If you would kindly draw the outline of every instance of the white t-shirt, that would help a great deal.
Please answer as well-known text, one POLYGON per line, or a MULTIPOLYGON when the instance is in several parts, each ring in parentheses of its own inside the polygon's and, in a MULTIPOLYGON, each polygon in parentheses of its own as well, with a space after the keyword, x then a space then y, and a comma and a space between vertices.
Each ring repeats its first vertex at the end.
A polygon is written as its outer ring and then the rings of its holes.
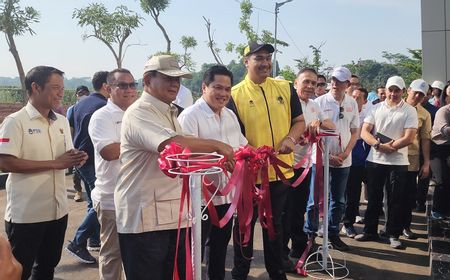
MULTIPOLYGON (((245 146, 248 142, 241 132, 238 120, 235 114, 229 109, 225 107, 221 111, 220 116, 212 111, 209 106, 203 98, 201 98, 196 101, 194 105, 184 110, 180 115, 178 119, 183 130, 183 133, 205 139, 212 139, 220 141, 230 145, 236 150, 241 146, 245 146)), ((225 174, 218 175, 209 175, 208 179, 221 189, 226 185, 227 181, 225 174)), ((214 205, 219 205, 231 203, 231 194, 227 196, 217 196, 213 198, 214 205)), ((200 177, 196 184, 201 185, 200 177)))
MULTIPOLYGON (((302 105, 302 110, 305 121, 305 126, 309 125, 313 121, 319 119, 321 122, 328 118, 326 118, 319 106, 314 100, 310 99, 306 102, 300 99, 301 107, 302 105)), ((294 149, 294 164, 296 164, 302 160, 305 156, 310 148, 310 144, 303 146, 297 144, 294 149)), ((312 144, 312 151, 310 160, 305 162, 302 166, 304 168, 310 167, 311 165, 316 163, 316 144, 312 144)))
MULTIPOLYGON (((330 92, 319 97, 314 100, 320 107, 327 118, 331 119, 336 126, 336 131, 339 133, 341 140, 339 144, 339 137, 327 137, 326 140, 328 144, 330 153, 336 155, 344 152, 351 138, 351 133, 350 129, 355 128, 359 128, 360 124, 357 102, 351 97, 347 95, 344 95, 344 99, 341 105, 336 101, 330 92), (343 118, 338 118, 342 112, 343 118)), ((350 167, 352 163, 352 157, 350 153, 341 166, 335 166, 338 168, 350 167)))
MULTIPOLYGON (((396 140, 404 136, 404 130, 410 128, 418 129, 418 119, 416 109, 402 100, 396 107, 389 107, 385 101, 378 104, 372 109, 364 120, 364 122, 374 125, 373 132, 374 136, 378 132, 394 140, 396 140)), ((408 147, 406 146, 393 153, 388 154, 376 150, 372 147, 367 158, 367 161, 381 164, 398 165, 409 165, 408 156, 408 147)))
POLYGON ((175 100, 173 103, 183 108, 184 109, 192 105, 193 103, 193 99, 192 92, 187 88, 181 84, 175 100))
POLYGON ((94 147, 95 162, 96 178, 95 187, 91 193, 91 197, 94 204, 98 204, 100 201, 100 208, 104 210, 115 210, 114 201, 114 192, 117 182, 117 178, 120 168, 120 164, 119 160, 106 161, 100 156, 100 151, 107 146, 113 143, 120 143, 120 132, 124 111, 116 105, 109 99, 107 105, 94 112, 89 123, 88 131, 94 147))

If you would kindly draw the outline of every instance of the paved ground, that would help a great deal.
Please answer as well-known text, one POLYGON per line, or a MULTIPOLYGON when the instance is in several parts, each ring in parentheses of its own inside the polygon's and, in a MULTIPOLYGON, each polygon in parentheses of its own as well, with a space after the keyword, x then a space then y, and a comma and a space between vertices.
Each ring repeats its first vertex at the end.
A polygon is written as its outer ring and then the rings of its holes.
MULTIPOLYGON (((369 242, 363 243, 344 237, 343 240, 351 246, 351 251, 345 253, 346 262, 350 273, 346 279, 352 279, 356 280, 363 279, 392 279, 399 280, 403 279, 412 280, 420 280, 429 278, 429 261, 426 226, 426 221, 423 214, 413 213, 413 223, 412 228, 420 237, 416 240, 402 240, 407 247, 403 250, 395 250, 390 248, 387 242, 369 242)), ((96 265, 92 265, 80 264, 71 256, 64 251, 60 263, 56 270, 55 279, 74 280, 90 280, 98 279, 98 269, 96 265)), ((69 222, 66 234, 66 240, 71 240, 86 211, 86 202, 77 203, 73 201, 73 191, 71 187, 71 178, 67 177, 68 188, 70 204, 69 222)), ((254 280, 255 279, 268 280, 268 274, 265 272, 262 245, 261 231, 257 229, 255 239, 255 257, 250 274, 248 279, 254 280)), ((230 273, 232 265, 232 247, 229 245, 227 263, 227 275, 226 279, 231 279, 230 273)), ((5 208, 6 194, 4 190, 0 190, 0 216, 3 217, 5 208)), ((310 277, 307 278, 289 274, 288 279, 313 279, 310 277)), ((0 234, 4 234, 4 223, 0 223, 0 234)), ((362 227, 358 225, 357 230, 361 231, 362 227)), ((98 257, 98 253, 94 253, 94 257, 98 257)), ((320 238, 316 241, 321 242, 320 238)))

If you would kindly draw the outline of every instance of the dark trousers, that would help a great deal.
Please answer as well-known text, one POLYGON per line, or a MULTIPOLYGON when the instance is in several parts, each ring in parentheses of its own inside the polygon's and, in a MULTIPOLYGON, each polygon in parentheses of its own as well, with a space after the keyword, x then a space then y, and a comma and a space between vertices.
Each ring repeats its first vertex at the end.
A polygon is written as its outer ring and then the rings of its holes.
POLYGON ((352 226, 355 222, 356 218, 359 214, 359 208, 361 192, 361 186, 364 178, 365 166, 351 166, 346 188, 346 205, 344 217, 343 222, 346 227, 352 226))
POLYGON ((5 230, 12 247, 12 252, 14 256, 21 264, 23 268, 22 279, 28 279, 31 274, 31 279, 42 280, 53 279, 54 274, 54 270, 60 260, 68 218, 67 215, 62 218, 57 220, 37 223, 14 223, 5 221, 5 230))
MULTIPOLYGON (((275 280, 287 278, 283 270, 283 263, 282 259, 283 253, 283 230, 281 218, 282 212, 287 199, 288 189, 289 187, 285 185, 280 181, 275 181, 270 183, 270 197, 272 206, 273 222, 275 233, 275 240, 270 240, 266 229, 262 229, 263 235, 263 242, 265 266, 270 278, 275 280)), ((234 223, 233 230, 234 262, 234 266, 232 270, 232 278, 237 280, 246 279, 249 272, 251 260, 253 256, 253 242, 254 226, 257 219, 258 213, 257 207, 254 207, 253 217, 251 225, 251 237, 247 246, 243 248, 240 244, 240 240, 242 240, 242 236, 239 231, 239 224, 237 218, 234 223)))
MULTIPOLYGON (((448 150, 446 151, 442 151, 443 156, 440 156, 440 160, 442 172, 441 171, 442 177, 440 181, 442 183, 438 183, 435 187, 433 197, 433 206, 432 211, 447 215, 450 214, 450 168, 447 163, 446 157, 450 155, 448 150)), ((450 150, 450 146, 446 145, 445 147, 450 150)))
MULTIPOLYGON (((134 234, 127 234, 119 233, 119 241, 122 260, 126 277, 127 280, 169 280, 173 279, 173 273, 175 257, 177 234, 177 230, 165 230, 163 231, 157 231, 134 234)), ((178 247, 178 267, 180 279, 186 279, 185 268, 185 238, 186 230, 182 228, 180 236, 180 243, 178 247)))
POLYGON ((407 172, 406 183, 406 191, 407 197, 405 198, 406 202, 405 204, 406 210, 404 213, 404 228, 410 228, 412 220, 412 212, 414 208, 415 210, 416 205, 417 183, 417 179, 419 172, 417 171, 409 171, 407 172))
MULTIPOLYGON (((432 178, 432 171, 430 167, 430 172, 428 177, 423 179, 419 177, 418 179, 417 186, 416 201, 416 205, 419 206, 424 207, 426 202, 429 187, 430 181, 431 176, 432 178)), ((420 166, 424 165, 423 164, 423 158, 421 154, 420 156, 420 166)))
POLYGON ((377 234, 377 230, 379 219, 379 214, 381 210, 383 198, 383 188, 385 187, 387 194, 388 216, 386 226, 386 233, 391 236, 399 237, 403 230, 404 222, 403 223, 404 212, 407 210, 406 203, 407 196, 406 191, 406 186, 407 166, 399 166, 379 164, 371 162, 366 162, 367 178, 368 203, 365 215, 365 222, 364 233, 377 234))
POLYGON ((73 186, 76 191, 81 192, 82 190, 81 182, 81 178, 77 170, 75 169, 73 173, 73 182, 74 186, 73 186))
MULTIPOLYGON (((309 196, 309 186, 311 178, 311 170, 310 170, 300 185, 295 188, 289 188, 287 201, 283 215, 283 228, 284 226, 283 247, 287 255, 289 252, 288 244, 291 239, 291 250, 297 254, 301 255, 305 248, 308 240, 308 235, 303 231, 304 225, 306 208, 309 196)), ((304 170, 304 168, 294 170, 296 176, 290 181, 294 181, 301 175, 304 170)))
MULTIPOLYGON (((208 219, 202 221, 202 259, 205 258, 207 273, 207 279, 216 280, 223 280, 225 277, 225 264, 228 244, 230 240, 232 231, 232 223, 233 219, 231 218, 227 224, 222 228, 212 225, 209 216, 208 209, 204 212, 208 214, 208 219)), ((216 206, 215 205, 219 220, 225 215, 231 204, 225 204, 216 206)))

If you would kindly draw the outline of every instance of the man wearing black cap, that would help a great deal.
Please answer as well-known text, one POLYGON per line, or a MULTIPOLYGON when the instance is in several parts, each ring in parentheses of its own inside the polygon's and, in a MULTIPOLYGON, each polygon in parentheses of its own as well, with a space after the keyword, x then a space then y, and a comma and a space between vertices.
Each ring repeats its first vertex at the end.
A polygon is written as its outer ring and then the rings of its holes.
MULTIPOLYGON (((293 150, 295 145, 305 129, 305 124, 299 99, 291 84, 287 81, 274 79, 269 77, 272 70, 272 54, 274 50, 273 46, 269 44, 250 43, 244 51, 244 63, 248 71, 245 79, 232 88, 232 97, 229 106, 236 114, 240 123, 242 131, 251 146, 258 147, 265 145, 273 147, 278 151, 281 160, 292 166, 293 162, 293 150)), ((286 279, 283 265, 282 242, 281 212, 287 199, 288 186, 284 185, 271 167, 269 170, 270 196, 275 234, 275 240, 269 240, 267 229, 263 229, 263 241, 265 265, 271 279, 286 279)), ((256 207, 252 223, 251 237, 248 245, 241 248, 242 233, 240 233, 237 220, 233 229, 234 239, 234 267, 232 271, 232 279, 246 279, 249 272, 251 259, 253 252, 253 231, 257 216, 256 207)), ((292 178, 294 174, 291 169, 281 169, 286 178, 292 178)), ((257 183, 261 182, 259 177, 257 183)))

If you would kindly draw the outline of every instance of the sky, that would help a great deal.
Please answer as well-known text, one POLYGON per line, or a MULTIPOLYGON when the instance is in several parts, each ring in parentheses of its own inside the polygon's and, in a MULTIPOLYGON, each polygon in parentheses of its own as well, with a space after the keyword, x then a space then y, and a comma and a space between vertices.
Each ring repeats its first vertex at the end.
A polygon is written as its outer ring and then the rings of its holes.
MULTIPOLYGON (((288 43, 290 47, 281 47, 277 59, 281 67, 285 65, 295 66, 295 59, 306 57, 313 58, 309 45, 319 46, 323 41, 322 54, 328 66, 337 66, 361 59, 372 59, 382 61, 382 51, 407 54, 407 49, 421 49, 421 29, 420 0, 295 0, 280 7, 278 18, 278 38, 288 43)), ((128 68, 137 79, 141 76, 145 62, 153 53, 166 50, 166 41, 150 15, 143 13, 137 0, 21 0, 21 6, 32 6, 41 13, 40 22, 31 25, 37 35, 31 36, 27 34, 16 38, 16 43, 25 71, 37 65, 48 65, 56 67, 65 72, 67 77, 88 77, 98 70, 111 70, 116 68, 115 59, 107 47, 97 39, 91 38, 83 41, 82 34, 88 33, 91 29, 79 27, 72 15, 75 8, 83 8, 94 2, 104 3, 110 11, 119 5, 125 5, 131 10, 139 13, 144 19, 141 26, 132 33, 127 42, 134 45, 128 48, 123 64, 123 68, 128 68)), ((168 8, 160 16, 160 21, 165 27, 171 39, 173 51, 182 53, 182 49, 179 43, 181 36, 195 36, 198 46, 191 52, 198 71, 203 63, 215 63, 213 57, 207 46, 207 34, 203 15, 211 21, 214 39, 222 50, 221 57, 225 64, 238 56, 224 51, 226 42, 242 43, 246 41, 245 37, 239 30, 240 9, 238 0, 171 0, 168 8)), ((252 0, 255 8, 250 22, 257 31, 265 29, 274 32, 275 20, 274 9, 275 3, 283 0, 252 0)), ((13 77, 18 76, 16 66, 5 39, 0 36, 0 76, 13 77)))

